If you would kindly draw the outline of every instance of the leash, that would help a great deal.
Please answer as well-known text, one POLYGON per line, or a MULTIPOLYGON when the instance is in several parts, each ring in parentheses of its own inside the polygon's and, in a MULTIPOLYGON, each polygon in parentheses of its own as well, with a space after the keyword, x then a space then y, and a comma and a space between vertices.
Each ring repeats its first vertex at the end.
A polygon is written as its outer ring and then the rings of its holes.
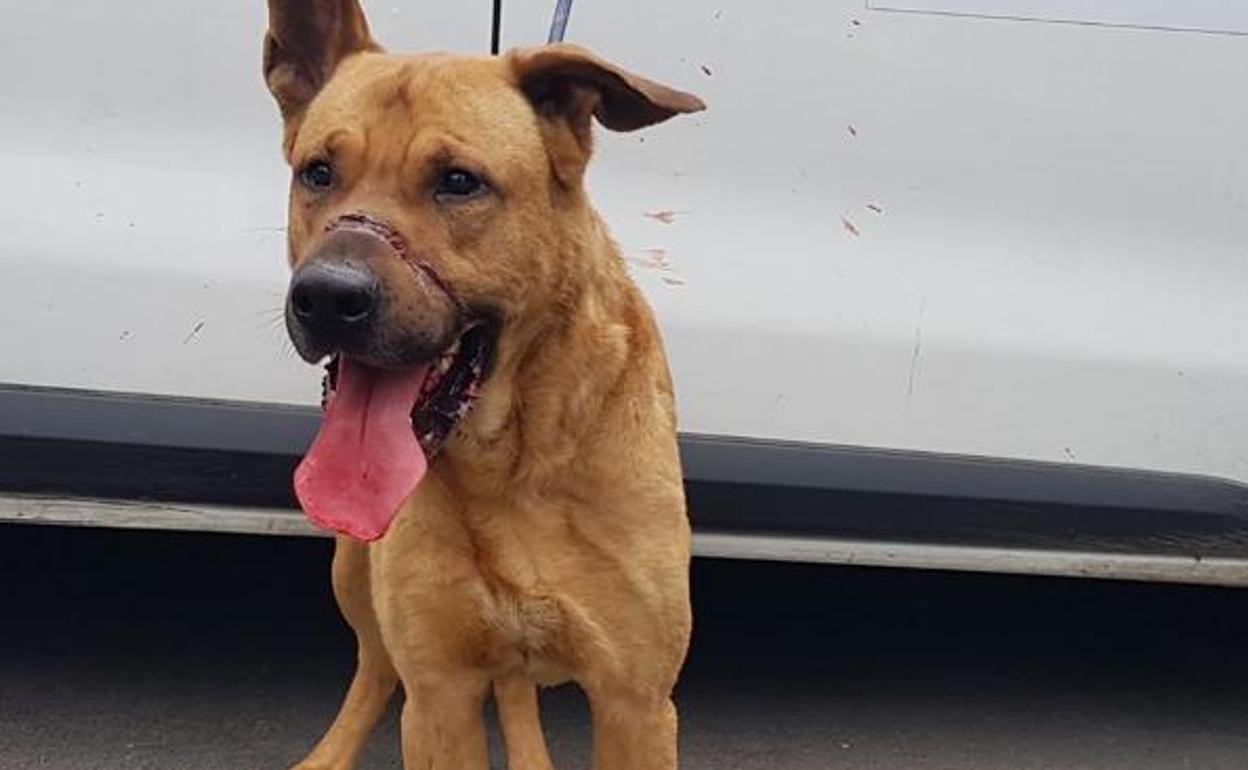
MULTIPOLYGON (((572 6, 572 0, 557 0, 547 39, 548 44, 560 42, 564 40, 572 6)), ((495 55, 499 54, 501 33, 502 0, 493 0, 493 7, 490 48, 491 54, 495 55)))
POLYGON ((499 53, 501 24, 502 0, 493 0, 493 9, 491 33, 491 41, 490 48, 491 54, 496 55, 499 53))
POLYGON ((564 40, 566 29, 572 6, 572 0, 557 0, 557 2, 552 20, 547 41, 548 44, 560 42, 564 40))

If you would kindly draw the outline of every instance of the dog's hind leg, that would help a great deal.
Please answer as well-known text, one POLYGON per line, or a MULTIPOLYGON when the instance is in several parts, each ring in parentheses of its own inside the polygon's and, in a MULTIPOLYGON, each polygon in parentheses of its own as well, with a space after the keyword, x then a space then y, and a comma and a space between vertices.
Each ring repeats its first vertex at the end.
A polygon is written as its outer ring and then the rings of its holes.
POLYGON ((506 749, 509 770, 553 770, 541 725, 537 689, 533 682, 522 674, 514 674, 494 681, 494 695, 506 749))
POLYGON ((341 537, 337 539, 332 570, 333 589, 339 608, 356 635, 358 651, 357 668, 339 712, 329 729, 306 759, 291 770, 350 770, 354 768, 373 728, 385 711, 398 683, 396 671, 384 648, 371 597, 368 546, 341 537))

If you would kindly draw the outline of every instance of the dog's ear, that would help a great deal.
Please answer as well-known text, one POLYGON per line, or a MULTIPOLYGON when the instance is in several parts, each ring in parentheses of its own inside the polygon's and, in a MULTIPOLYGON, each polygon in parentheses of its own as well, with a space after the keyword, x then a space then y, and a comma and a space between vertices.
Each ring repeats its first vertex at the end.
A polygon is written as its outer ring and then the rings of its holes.
POLYGON ((269 28, 265 36, 263 50, 263 73, 269 89, 277 101, 283 117, 289 123, 296 120, 330 77, 340 61, 353 53, 381 49, 371 38, 366 20, 357 0, 269 0, 269 28))
POLYGON ((573 184, 581 178, 592 149, 591 118, 596 118, 604 127, 618 131, 631 131, 664 121, 678 114, 695 112, 705 109, 704 103, 696 97, 628 72, 573 44, 561 43, 539 47, 511 50, 506 55, 517 84, 546 124, 543 128, 556 170, 564 183, 573 184))

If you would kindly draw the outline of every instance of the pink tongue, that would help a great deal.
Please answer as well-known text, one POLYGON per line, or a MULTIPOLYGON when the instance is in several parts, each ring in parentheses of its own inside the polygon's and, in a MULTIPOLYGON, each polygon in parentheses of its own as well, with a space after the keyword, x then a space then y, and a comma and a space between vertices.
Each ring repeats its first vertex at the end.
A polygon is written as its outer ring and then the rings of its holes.
POLYGON ((318 526, 362 540, 375 540, 386 532, 404 500, 409 496, 426 472, 427 461, 414 433, 411 418, 429 367, 399 372, 379 370, 344 358, 339 360, 335 392, 330 398, 319 433, 294 475, 295 491, 306 515, 318 526))

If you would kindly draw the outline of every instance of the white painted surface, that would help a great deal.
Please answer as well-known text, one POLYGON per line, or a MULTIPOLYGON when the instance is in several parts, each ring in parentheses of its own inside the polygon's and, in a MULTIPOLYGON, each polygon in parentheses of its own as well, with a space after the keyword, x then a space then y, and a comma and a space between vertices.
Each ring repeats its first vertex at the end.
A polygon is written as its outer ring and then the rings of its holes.
MULTIPOLYGON (((1087 553, 1033 549, 954 546, 860 541, 826 538, 696 532, 693 536, 693 552, 698 557, 846 565, 1041 575, 1248 587, 1248 562, 1234 559, 1184 557, 1147 554, 1087 553)), ((326 537, 326 533, 313 527, 300 512, 283 509, 256 508, 0 495, 0 521, 52 525, 95 526, 128 529, 180 530, 270 535, 326 537)))
MULTIPOLYGON (((0 65, 11 75, 0 82, 0 165, 5 183, 0 189, 0 324, 6 345, 0 360, 0 381, 233 399, 309 403, 318 399, 319 378, 298 362, 285 338, 280 316, 285 288, 285 206, 288 172, 280 157, 280 122, 260 73, 261 39, 267 23, 265 0, 218 2, 207 0, 127 0, 123 2, 19 0, 7 3, 0 35, 0 65)), ((423 48, 478 52, 489 50, 489 4, 402 2, 368 4, 375 35, 423 48)))
MULTIPOLYGON (((704 95, 711 110, 634 136, 602 136, 591 187, 662 318, 678 382, 684 429, 699 432, 1194 472, 1248 480, 1248 211, 1248 102, 1243 87, 1248 41, 1236 37, 871 12, 859 0, 743 2, 637 0, 629 3, 576 3, 568 36, 644 73, 704 95), (660 248, 671 268, 645 267, 660 248), (670 226, 644 214, 676 211, 670 226)), ((0 41, 0 67, 21 75, 0 81, 0 263, 0 326, 5 332, 0 381, 308 404, 318 395, 318 378, 289 355, 280 321, 286 171, 279 160, 277 116, 257 72, 264 3, 35 1, 10 2, 0 41)), ((396 48, 480 49, 486 41, 488 4, 385 3, 366 3, 380 39, 396 48)), ((551 2, 507 0, 507 41, 529 43, 544 38, 551 2)))
POLYGON ((1025 20, 1068 22, 1117 26, 1134 26, 1148 28, 1248 34, 1248 5, 1241 0, 866 0, 871 9, 954 14, 1025 20))

